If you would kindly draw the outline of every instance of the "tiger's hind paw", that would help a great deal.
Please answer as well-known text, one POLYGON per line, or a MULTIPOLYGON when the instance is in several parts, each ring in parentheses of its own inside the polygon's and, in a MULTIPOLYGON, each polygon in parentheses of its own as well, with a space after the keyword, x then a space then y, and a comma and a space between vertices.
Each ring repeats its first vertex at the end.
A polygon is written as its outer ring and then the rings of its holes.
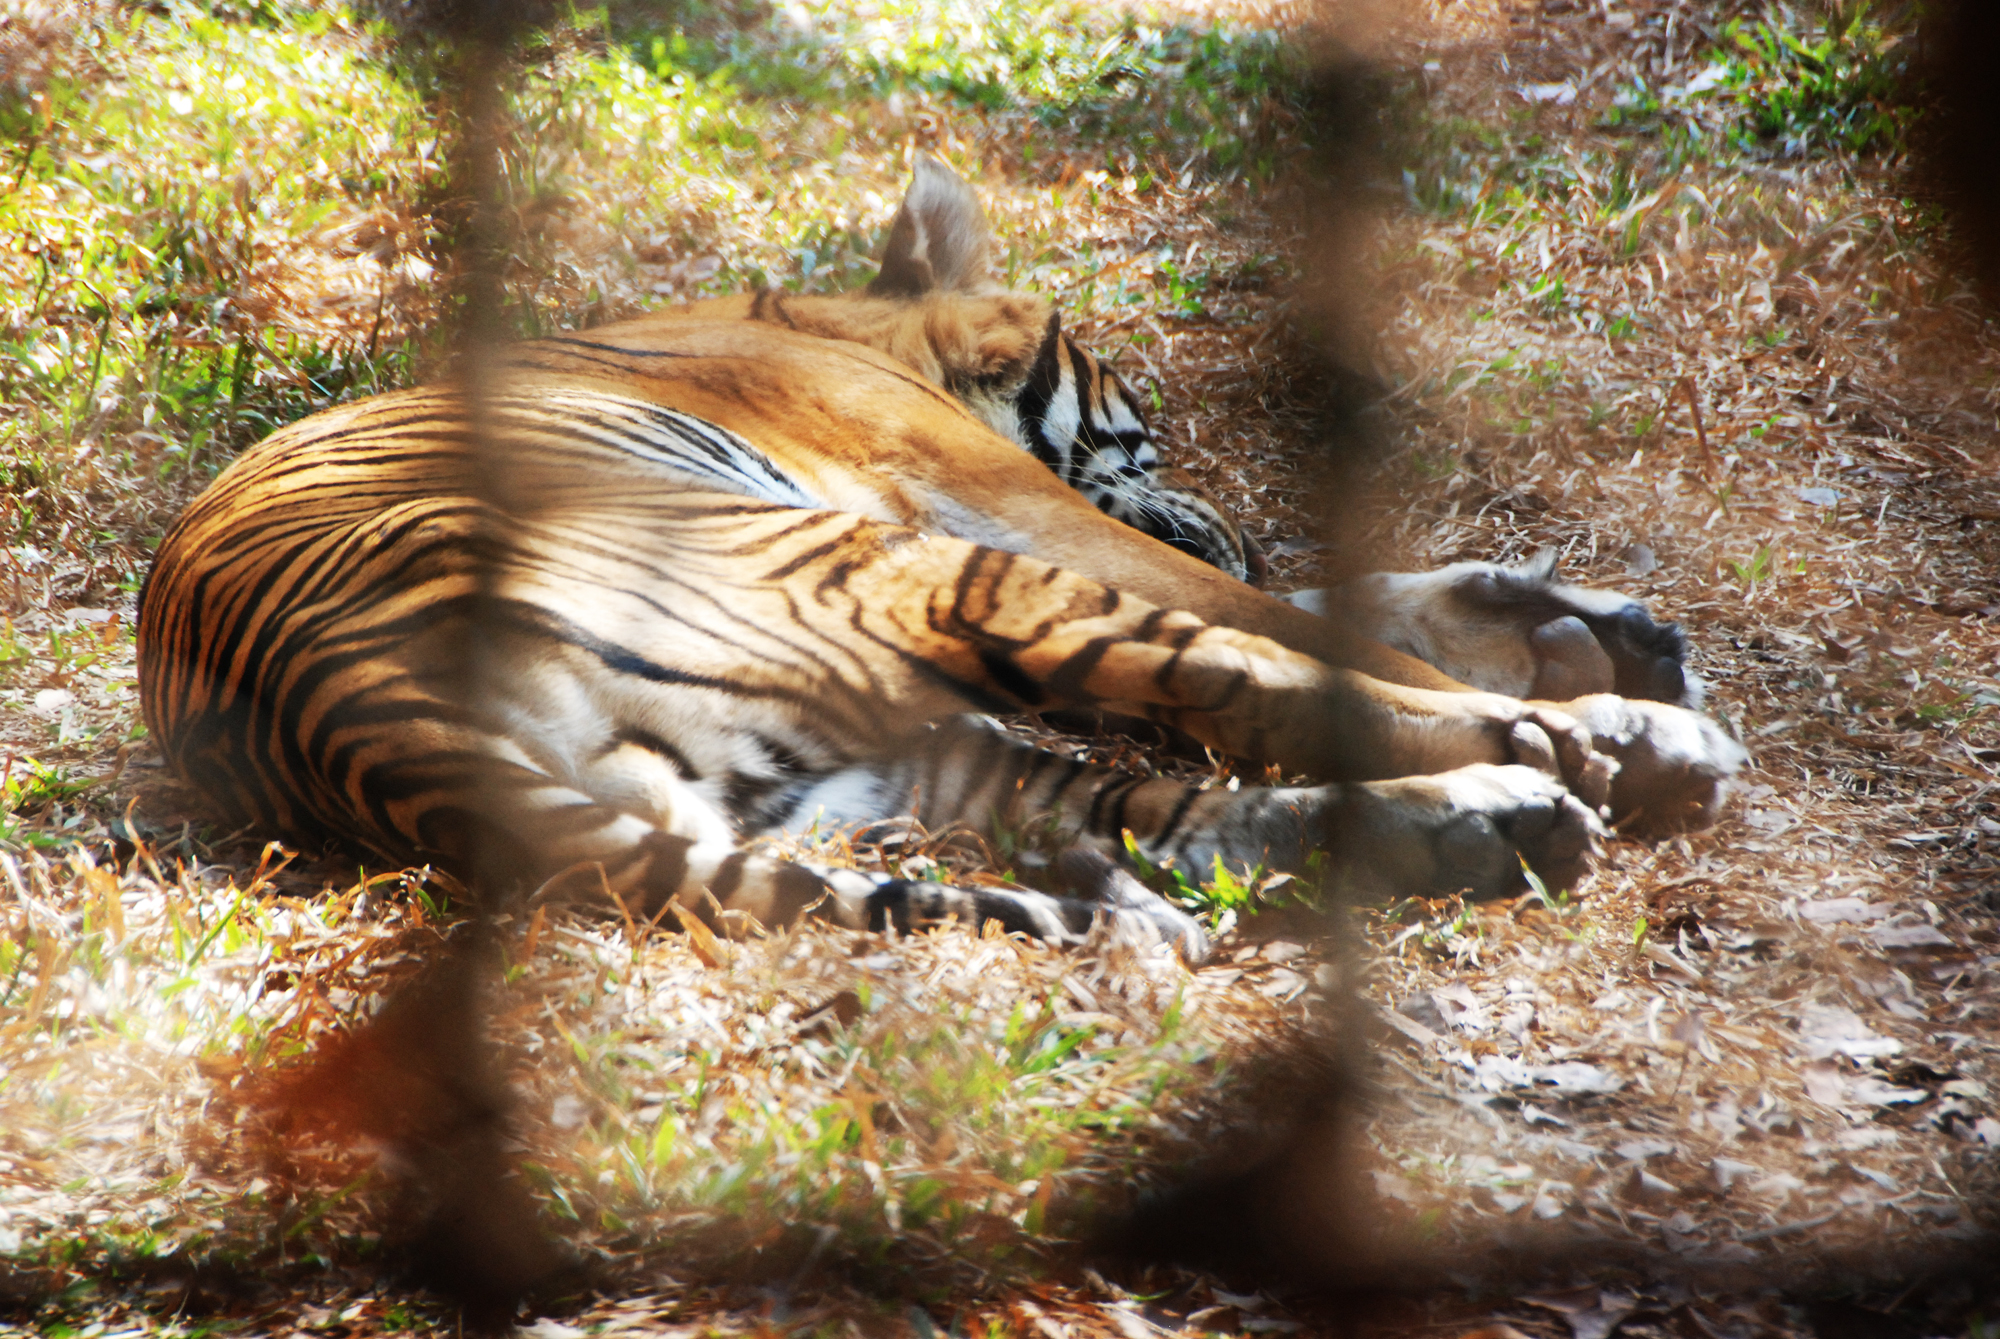
POLYGON ((1364 896, 1444 896, 1460 892, 1476 900, 1507 895, 1524 888, 1523 861, 1550 889, 1570 888, 1590 869, 1603 828, 1596 815, 1555 778, 1530 766, 1475 764, 1439 774, 1341 787, 1340 817, 1331 835, 1339 881, 1349 891, 1364 896))
POLYGON ((1056 860, 1056 873, 1072 896, 1056 896, 1031 889, 988 885, 968 887, 816 865, 809 866, 830 892, 820 914, 849 928, 908 933, 933 928, 954 920, 976 931, 993 921, 1006 933, 1017 933, 1061 945, 1080 944, 1102 920, 1115 940, 1141 946, 1169 943, 1192 964, 1205 959, 1210 947, 1198 924, 1100 853, 1074 847, 1056 860))
POLYGON ((1152 890, 1102 852, 1084 845, 1063 850, 1055 862, 1055 873, 1066 889, 1093 912, 1101 914, 1115 939, 1141 946, 1167 942, 1192 966, 1205 961, 1211 951, 1208 938, 1197 921, 1152 890))

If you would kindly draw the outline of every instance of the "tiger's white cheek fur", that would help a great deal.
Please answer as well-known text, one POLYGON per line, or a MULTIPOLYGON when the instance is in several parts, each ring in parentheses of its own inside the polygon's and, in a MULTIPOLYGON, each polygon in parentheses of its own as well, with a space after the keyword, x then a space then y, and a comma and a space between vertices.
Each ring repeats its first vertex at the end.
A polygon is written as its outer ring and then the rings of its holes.
POLYGON ((974 390, 960 394, 961 403, 977 418, 996 433, 1025 450, 1033 450, 1017 401, 1011 396, 974 390))
MULTIPOLYGON (((1107 384, 1099 411, 1093 415, 1099 428, 1108 435, 1123 437, 1139 436, 1141 443, 1131 462, 1145 469, 1158 462, 1156 453, 1146 426, 1114 386, 1107 384)), ((1121 449, 1118 453, 1122 458, 1125 454, 1121 449)))
POLYGON ((1068 357, 1059 358, 1059 385, 1043 414, 1042 436, 1068 459, 1073 456, 1073 445, 1082 425, 1082 410, 1073 368, 1068 357))

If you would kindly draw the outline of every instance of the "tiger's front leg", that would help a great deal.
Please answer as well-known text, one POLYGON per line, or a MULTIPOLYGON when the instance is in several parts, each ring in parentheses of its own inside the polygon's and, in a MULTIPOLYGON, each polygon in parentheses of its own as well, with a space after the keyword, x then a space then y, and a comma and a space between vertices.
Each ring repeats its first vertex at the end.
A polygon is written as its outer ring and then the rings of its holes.
MULTIPOLYGON (((1203 870, 1214 859, 1300 871, 1315 851, 1328 851, 1349 884, 1392 893, 1499 892, 1516 885, 1523 857, 1554 883, 1571 883, 1588 865, 1611 769, 1573 719, 1500 697, 1399 688, 1326 666, 1267 640, 1146 604, 1038 560, 848 519, 844 538, 821 545, 819 563, 839 573, 838 585, 793 565, 786 579, 809 582, 824 616, 895 649, 906 665, 927 666, 902 695, 912 704, 941 681, 965 704, 994 710, 1090 704, 1175 725, 1216 748, 1340 783, 1292 790, 1258 790, 1225 800, 1167 782, 1101 775, 1043 794, 1017 766, 974 767, 970 774, 1010 779, 1019 816, 1050 812, 1078 836, 1113 843, 1124 829, 1203 870)), ((942 802, 953 781, 940 773, 912 789, 933 821, 989 821, 1001 806, 971 797, 942 802)), ((850 814, 831 804, 834 816, 861 819, 903 807, 892 785, 850 814)), ((816 787, 795 796, 805 819, 816 787)))
POLYGON ((1559 779, 1593 809, 1605 801, 1613 768, 1574 719, 1557 710, 1491 694, 1440 691, 1382 683, 1356 671, 1333 668, 1263 637, 1205 623, 1191 613, 1162 609, 1032 558, 928 536, 912 544, 904 531, 856 520, 842 544, 827 546, 820 562, 841 572, 842 596, 820 595, 830 614, 928 665, 972 708, 1032 710, 1061 706, 1094 706, 1171 725, 1224 752, 1327 780, 1386 780, 1440 773, 1471 764, 1528 765, 1559 779))

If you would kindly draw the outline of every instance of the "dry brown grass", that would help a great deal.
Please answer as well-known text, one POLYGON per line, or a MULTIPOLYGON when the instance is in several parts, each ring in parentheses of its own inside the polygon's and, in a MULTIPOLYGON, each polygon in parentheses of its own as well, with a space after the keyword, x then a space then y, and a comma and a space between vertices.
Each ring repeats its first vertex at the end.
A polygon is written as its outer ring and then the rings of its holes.
POLYGON ((1992 982, 1999 726, 1992 330, 1971 298, 1937 265, 1900 161, 1850 158, 1692 162, 1670 174, 1646 141, 1606 133, 1597 120, 1620 83, 1684 84, 1705 66, 1695 6, 1631 5, 1632 25, 1553 3, 1514 8, 1423 45, 1430 110, 1545 139, 1568 184, 1549 199, 1478 222, 1408 213, 1384 226, 1380 271, 1389 279, 1381 369, 1402 406, 1402 444, 1364 548, 1413 566, 1558 548, 1572 578, 1641 595, 1691 628, 1714 711, 1743 733, 1755 758, 1738 803, 1715 830, 1655 848, 1620 845, 1573 909, 1484 908, 1457 927, 1417 934, 1387 917, 1375 932, 1377 999, 1418 1019, 1413 1064, 1373 1126, 1390 1194, 1439 1219, 1461 1250, 1542 1218, 1577 1234, 1645 1244, 1663 1263, 1738 1262, 1763 1271, 1940 1252, 1991 1223, 1992 982), (1523 1083, 1514 1065, 1583 1064, 1570 1079, 1617 1089, 1563 1100, 1561 1082, 1523 1083), (1631 203, 1611 208, 1620 161, 1639 169, 1631 203), (1574 104, 1525 100, 1533 85, 1568 85, 1574 104), (1559 303, 1533 296, 1553 276, 1564 283, 1559 303))
MULTIPOLYGON (((1363 909, 1363 995, 1384 1022, 1367 1154, 1397 1242, 1419 1240, 1471 1264, 1520 1247, 1619 1247, 1618 1270, 1540 1276, 1587 1292, 1437 1296, 1402 1321, 1429 1332, 1495 1318, 1530 1334, 1626 1332, 1785 1332, 1798 1318, 1755 1290, 1712 1300, 1683 1279, 1782 1280, 1830 1263, 1944 1254, 1993 1222, 1995 890, 2000 811, 2000 593, 1992 327, 1932 256, 1935 235, 1893 157, 1708 155, 1664 171, 1653 142, 1599 124, 1621 84, 1684 84, 1705 66, 1711 7, 1646 0, 1608 8, 1495 0, 1412 10, 1377 35, 1428 138, 1417 160, 1472 184, 1534 162, 1562 184, 1485 211, 1400 209, 1381 222, 1369 255, 1392 452, 1359 532, 1316 536, 1302 483, 1317 466, 1302 356, 1285 326, 1298 239, 1240 179, 1128 161, 1012 116, 917 99, 800 127, 806 151, 730 178, 649 179, 644 125, 582 119, 539 169, 563 191, 536 233, 543 313, 613 315, 723 274, 797 266, 778 231, 817 215, 877 233, 895 196, 906 138, 942 152, 977 178, 1022 285, 1067 295, 1092 342, 1160 391, 1168 443, 1277 549, 1280 584, 1557 547, 1568 579, 1630 591, 1688 626, 1715 711, 1752 744, 1755 770, 1717 829, 1656 847, 1620 842, 1572 901, 1363 909), (1206 274, 1194 305, 1174 301, 1173 273, 1206 274)), ((1092 1201, 1116 1202, 1163 1157, 1218 1136, 1234 1089, 1205 1069, 1302 1037, 1322 1009, 1318 953, 1231 939, 1208 971, 945 933, 895 944, 813 929, 720 950, 618 924, 562 920, 503 927, 510 962, 493 1023, 518 1100, 518 1138, 563 1236, 623 1271, 620 1294, 545 1326, 679 1333, 835 1326, 1085 1335, 1317 1326, 1314 1316, 1162 1273, 1162 1303, 1044 1263, 1092 1201), (790 1218, 821 1225, 859 1283, 751 1295, 725 1285, 719 1260, 794 1249, 790 1218), (925 1084, 986 1079, 1021 1013, 1077 1049, 1039 1078, 1009 1068, 985 1105, 925 1084), (793 1183, 757 1170, 748 1196, 716 1189, 756 1150, 827 1132, 840 1119, 860 1129, 793 1183), (969 1216, 897 1227, 916 1186, 929 1180, 969 1216)), ((7 683, 6 747, 73 776, 125 774, 85 798, 17 790, 27 819, 65 844, 0 852, 0 923, 17 953, 0 978, 0 1247, 18 1260, 88 1279, 120 1256, 142 1287, 88 1303, 103 1322, 157 1328, 181 1305, 267 1328, 356 1336, 437 1319, 393 1290, 297 1257, 352 1262, 384 1224, 370 1147, 297 1130, 274 1161, 271 1113, 249 1100, 312 1043, 347 1031, 431 953, 444 930, 411 886, 326 865, 258 874, 258 848, 182 835, 169 794, 141 805, 141 850, 108 839, 147 755, 130 753, 129 589, 83 575, 52 509, 10 551, 14 625, 36 648, 7 683), (257 1297, 175 1262, 245 1258, 290 1290, 257 1297), (85 629, 90 657, 44 654, 48 630, 85 629)), ((328 276, 367 247, 360 218, 319 240, 328 276)))

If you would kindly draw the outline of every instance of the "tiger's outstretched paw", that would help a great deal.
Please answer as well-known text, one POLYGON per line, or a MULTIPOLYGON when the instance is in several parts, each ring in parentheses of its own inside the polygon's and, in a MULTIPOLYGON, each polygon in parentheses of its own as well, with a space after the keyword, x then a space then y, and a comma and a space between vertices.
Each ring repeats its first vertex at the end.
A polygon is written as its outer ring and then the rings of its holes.
POLYGON ((1700 704, 1703 685, 1685 666, 1687 640, 1676 624, 1655 622, 1641 602, 1617 593, 1557 583, 1555 551, 1548 550, 1509 566, 1485 562, 1461 562, 1426 573, 1377 573, 1330 589, 1295 592, 1282 598, 1308 611, 1336 619, 1349 630, 1415 657, 1469 686, 1518 698, 1558 701, 1609 692, 1692 707, 1700 704))
POLYGON ((1669 705, 1604 695, 1562 703, 1559 709, 1588 728, 1597 748, 1618 762, 1611 780, 1609 805, 1613 823, 1622 831, 1644 836, 1663 835, 1706 827, 1716 821, 1731 778, 1748 759, 1747 750, 1707 717, 1669 705))
POLYGON ((1530 767, 1562 783, 1591 810, 1602 810, 1610 799, 1613 778, 1619 764, 1596 748, 1593 734, 1579 722, 1563 714, 1531 708, 1513 723, 1509 735, 1510 760, 1515 764, 1530 767))
POLYGON ((1474 764, 1440 774, 1344 786, 1332 847, 1340 859, 1339 878, 1343 885, 1360 896, 1442 896, 1461 892, 1475 899, 1506 895, 1524 887, 1523 860, 1550 889, 1570 887, 1588 871, 1604 829, 1595 814, 1555 777, 1533 766, 1474 764))
POLYGON ((1055 863, 1055 873, 1062 883, 1080 902, 1104 915, 1114 936, 1138 944, 1170 943, 1191 966, 1207 959, 1211 945, 1198 922, 1149 888, 1103 853, 1091 847, 1075 846, 1062 851, 1055 863))
POLYGON ((1075 917, 1060 899, 1033 890, 991 886, 965 887, 814 864, 802 865, 820 880, 828 894, 815 910, 825 919, 851 929, 910 933, 934 928, 954 920, 977 931, 989 921, 997 921, 1003 930, 1059 943, 1072 942, 1076 936, 1075 917))

